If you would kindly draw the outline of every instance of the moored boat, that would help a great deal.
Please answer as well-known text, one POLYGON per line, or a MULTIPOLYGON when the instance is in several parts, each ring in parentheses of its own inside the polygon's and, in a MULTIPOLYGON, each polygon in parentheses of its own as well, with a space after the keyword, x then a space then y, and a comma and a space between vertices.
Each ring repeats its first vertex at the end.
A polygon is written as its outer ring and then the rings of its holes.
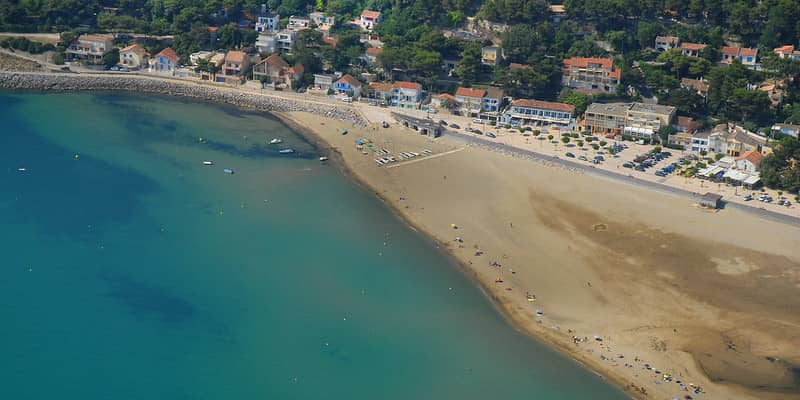
POLYGON ((295 152, 295 150, 290 148, 286 148, 288 149, 283 149, 279 150, 279 153, 282 154, 290 154, 295 152))
POLYGON ((234 170, 229 168, 225 168, 223 171, 224 173, 229 174, 234 174, 234 170))
POLYGON ((319 161, 324 162, 328 160, 328 157, 322 156, 320 158, 319 156, 319 161))
POLYGON ((283 142, 282 139, 276 138, 274 138, 268 143, 273 144, 279 144, 283 142))
POLYGON ((208 161, 203 161, 203 165, 209 166, 214 164, 213 161, 210 161, 206 160, 208 161))

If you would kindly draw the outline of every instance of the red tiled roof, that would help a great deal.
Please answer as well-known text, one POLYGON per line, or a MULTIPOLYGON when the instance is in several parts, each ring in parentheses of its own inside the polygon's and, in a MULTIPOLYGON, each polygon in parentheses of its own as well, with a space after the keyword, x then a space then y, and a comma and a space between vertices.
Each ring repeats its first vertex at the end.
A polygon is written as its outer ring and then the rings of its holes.
POLYGON ((456 92, 456 96, 467 97, 478 98, 482 98, 486 94, 485 90, 478 89, 459 87, 456 92))
POLYGON ((740 160, 745 159, 749 161, 755 165, 758 166, 763 158, 763 155, 759 152, 755 150, 751 150, 738 157, 737 160, 740 160))
POLYGON ((159 52, 156 56, 156 58, 161 57, 165 57, 170 59, 173 60, 173 63, 177 63, 179 59, 179 58, 175 51, 169 47, 168 47, 159 52))
POLYGON ((208 31, 213 33, 218 31, 219 28, 215 26, 210 26, 206 29, 208 29, 208 31))
POLYGON ((723 46, 720 51, 720 53, 726 55, 737 56, 739 51, 739 47, 723 46))
POLYGON ((135 44, 128 46, 120 50, 120 52, 129 52, 144 53, 145 51, 142 47, 136 44, 135 44))
POLYGON ((706 44, 693 43, 685 42, 680 45, 681 49, 689 50, 694 51, 700 51, 704 50, 707 46, 706 44))
POLYGON ((331 37, 324 37, 322 40, 324 44, 331 45, 329 46, 336 47, 337 43, 336 39, 331 37))
POLYGON ((229 51, 226 55, 225 59, 227 62, 231 62, 240 63, 244 61, 245 57, 245 53, 241 51, 229 51))
POLYGON ((285 62, 280 56, 276 54, 273 54, 269 56, 260 61, 257 65, 263 64, 267 64, 269 66, 282 68, 280 67, 288 67, 288 63, 285 62))
POLYGON ((777 53, 779 52, 782 53, 792 53, 794 50, 794 46, 792 45, 786 45, 781 47, 775 48, 772 50, 777 53))
POLYGON ((543 101, 532 99, 519 99, 514 101, 511 103, 515 106, 531 108, 537 108, 557 111, 573 113, 575 108, 573 105, 562 103, 543 101))
POLYGON ((381 13, 378 11, 368 10, 364 10, 361 15, 363 17, 369 19, 376 19, 380 17, 381 13))
POLYGON ((572 57, 574 58, 565 59, 564 62, 566 68, 577 67, 586 68, 590 64, 599 64, 603 68, 609 69, 613 68, 613 60, 610 58, 598 58, 576 57, 572 57))
POLYGON ((450 100, 454 101, 455 99, 455 97, 454 96, 447 93, 443 93, 436 96, 434 96, 438 99, 445 100, 450 100))
POLYGON ((757 49, 753 48, 740 48, 739 51, 739 55, 742 56, 755 56, 757 53, 757 49))
POLYGON ((391 92, 394 88, 392 84, 388 83, 380 82, 373 82, 369 84, 371 85, 370 86, 374 91, 379 92, 391 92))
POLYGON ((401 88, 415 90, 420 90, 422 86, 418 83, 414 82, 402 81, 397 81, 399 82, 395 82, 393 86, 396 88, 401 88))
POLYGON ((361 83, 349 74, 345 74, 345 75, 335 82, 336 83, 337 83, 341 82, 346 83, 353 87, 360 87, 361 83))

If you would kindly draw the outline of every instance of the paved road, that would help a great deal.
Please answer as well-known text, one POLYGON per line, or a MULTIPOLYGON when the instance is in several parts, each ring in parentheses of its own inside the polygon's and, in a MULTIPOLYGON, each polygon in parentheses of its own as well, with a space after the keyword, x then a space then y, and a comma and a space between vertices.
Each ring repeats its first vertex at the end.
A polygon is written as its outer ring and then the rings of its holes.
MULTIPOLYGON (((693 192, 655 182, 638 179, 630 175, 625 175, 603 169, 599 169, 587 164, 574 161, 507 145, 487 139, 481 136, 446 129, 445 133, 449 136, 465 143, 485 147, 498 152, 523 156, 550 162, 566 168, 580 171, 592 175, 669 194, 686 197, 692 199, 698 196, 693 192)), ((800 226, 800 218, 764 209, 732 202, 726 202, 724 207, 740 210, 760 217, 795 226, 800 226)))

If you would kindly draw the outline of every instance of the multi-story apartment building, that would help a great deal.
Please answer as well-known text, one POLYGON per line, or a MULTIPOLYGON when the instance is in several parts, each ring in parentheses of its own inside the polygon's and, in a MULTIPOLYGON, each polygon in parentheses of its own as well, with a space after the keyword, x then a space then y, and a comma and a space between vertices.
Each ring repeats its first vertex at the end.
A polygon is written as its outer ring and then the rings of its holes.
POLYGON ((111 37, 100 35, 80 35, 65 51, 68 59, 77 60, 85 60, 90 63, 95 64, 101 63, 103 56, 109 52, 113 46, 113 42, 111 37))
POLYGON ((649 140, 657 138, 657 132, 661 127, 670 125, 675 116, 676 108, 671 106, 667 106, 639 103, 591 103, 586 111, 582 125, 584 132, 606 136, 624 135, 649 140))
POLYGON ((614 93, 619 85, 621 75, 621 71, 614 66, 612 58, 594 58, 575 57, 564 60, 563 78, 562 82, 564 86, 579 91, 589 93, 614 93))

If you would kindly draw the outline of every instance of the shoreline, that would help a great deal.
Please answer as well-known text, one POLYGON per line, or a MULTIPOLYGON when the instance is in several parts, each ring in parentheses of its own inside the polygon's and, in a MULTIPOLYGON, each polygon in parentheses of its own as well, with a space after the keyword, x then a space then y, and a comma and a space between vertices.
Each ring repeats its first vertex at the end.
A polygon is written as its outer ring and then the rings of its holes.
MULTIPOLYGON (((373 193, 402 221, 417 232, 433 242, 440 250, 444 251, 471 280, 475 280, 480 289, 511 327, 582 365, 612 384, 629 396, 642 399, 658 395, 652 392, 643 392, 626 377, 615 373, 603 363, 562 339, 563 332, 537 327, 525 313, 485 279, 477 269, 464 261, 464 256, 449 243, 443 242, 436 232, 421 224, 420 220, 411 215, 386 194, 387 190, 372 184, 357 163, 348 162, 348 158, 334 142, 335 137, 326 139, 322 133, 295 120, 294 112, 308 112, 316 117, 361 127, 367 123, 355 109, 310 103, 304 105, 294 100, 241 92, 232 94, 229 88, 215 88, 190 82, 172 83, 162 79, 112 76, 84 76, 76 80, 65 74, 24 74, 0 72, 0 88, 36 91, 122 91, 175 96, 200 100, 218 104, 227 104, 250 110, 269 112, 296 133, 309 139, 317 150, 324 150, 341 171, 360 186, 373 193), (131 81, 142 82, 147 81, 145 91, 129 85, 131 81), (18 77, 36 76, 33 80, 18 77), (106 80, 117 81, 110 85, 106 80), (10 75, 18 78, 9 79, 10 75), (65 77, 68 82, 61 82, 65 77)), ((703 370, 702 366, 695 361, 695 369, 703 370)), ((754 394, 775 394, 775 392, 759 392, 754 394)), ((746 398, 756 398, 751 391, 746 398)), ((704 398, 735 398, 739 397, 709 397, 704 398)), ((641 191, 653 188, 640 187, 641 191)), ((345 141, 352 142, 349 135, 345 141)))
POLYGON ((303 111, 328 118, 351 122, 355 125, 365 125, 366 121, 355 109, 312 101, 302 101, 278 96, 243 92, 230 87, 219 87, 187 81, 183 81, 154 76, 102 74, 92 75, 86 74, 23 72, 0 71, 0 89, 15 91, 33 91, 66 92, 76 91, 89 92, 128 92, 138 94, 164 95, 197 100, 218 104, 226 104, 251 110, 274 113, 303 111))

